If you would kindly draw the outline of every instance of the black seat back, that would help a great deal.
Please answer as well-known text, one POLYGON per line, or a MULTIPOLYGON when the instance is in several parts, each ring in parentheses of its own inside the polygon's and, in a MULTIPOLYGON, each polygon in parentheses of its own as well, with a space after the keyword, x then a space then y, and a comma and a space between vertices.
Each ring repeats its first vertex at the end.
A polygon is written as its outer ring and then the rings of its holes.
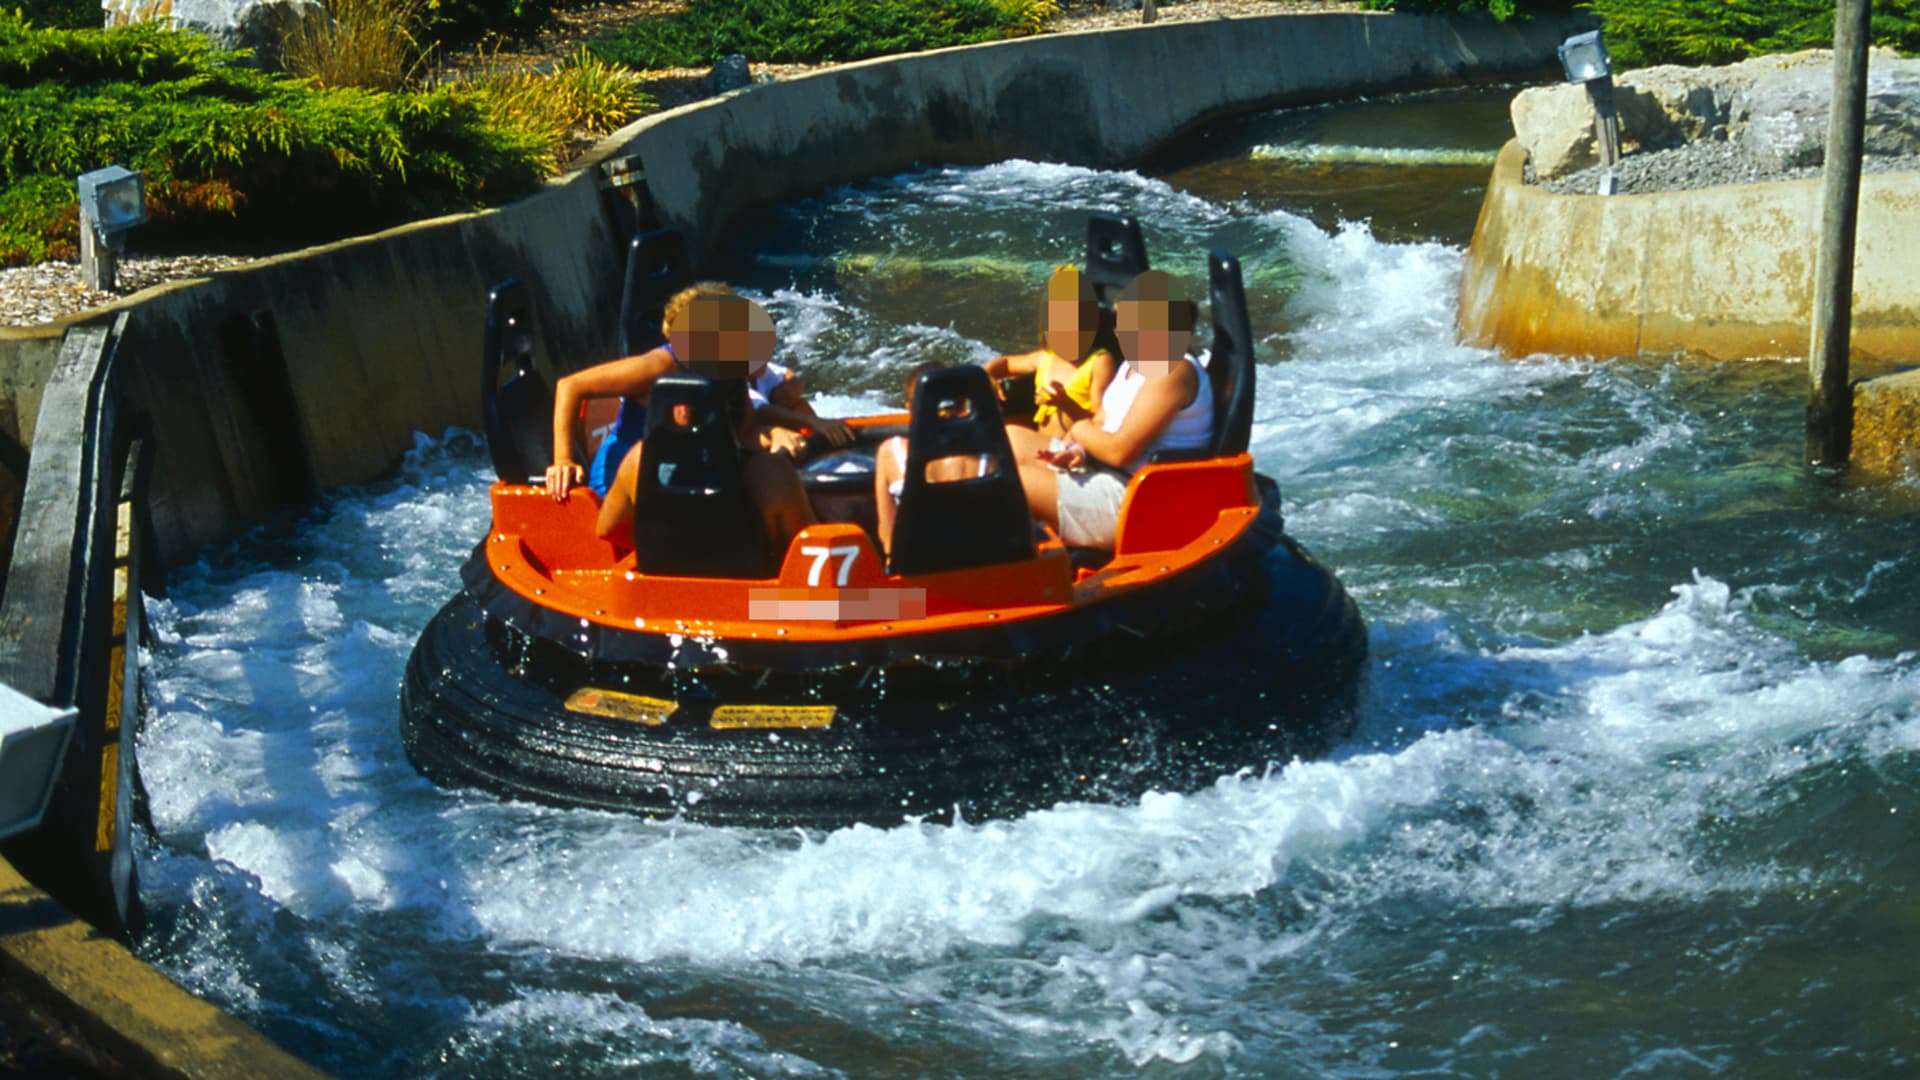
POLYGON ((631 241, 628 250, 619 316, 619 347, 623 356, 635 355, 658 347, 664 339, 661 330, 662 313, 667 301, 677 292, 691 284, 692 279, 685 237, 676 229, 663 229, 640 234, 631 241))
POLYGON ((536 353, 531 296, 526 284, 511 278, 489 291, 483 340, 482 416, 490 454, 499 480, 520 484, 544 473, 552 462, 552 389, 535 368, 536 353))
POLYGON ((1110 312, 1115 297, 1142 272, 1150 268, 1141 228, 1137 220, 1129 216, 1094 213, 1089 216, 1085 273, 1102 308, 1110 312))
POLYGON ((727 399, 729 391, 745 392, 741 383, 716 383, 697 376, 674 374, 660 377, 649 391, 647 423, 636 486, 632 537, 638 571, 651 574, 732 578, 767 578, 778 572, 778 560, 762 517, 747 485, 727 399), (692 423, 682 427, 672 417, 678 404, 689 407, 692 423))
POLYGON ((1032 559, 1037 555, 1027 503, 990 379, 981 367, 969 365, 924 372, 917 381, 909 425, 907 462, 892 541, 889 569, 898 574, 922 574, 1032 559), (978 458, 984 454, 994 465, 992 474, 947 482, 929 482, 925 475, 927 464, 951 456, 978 458))
POLYGON ((1209 255, 1209 291, 1213 336, 1208 372, 1214 396, 1213 456, 1235 455, 1248 450, 1256 386, 1253 344, 1240 264, 1234 256, 1215 248, 1209 255))

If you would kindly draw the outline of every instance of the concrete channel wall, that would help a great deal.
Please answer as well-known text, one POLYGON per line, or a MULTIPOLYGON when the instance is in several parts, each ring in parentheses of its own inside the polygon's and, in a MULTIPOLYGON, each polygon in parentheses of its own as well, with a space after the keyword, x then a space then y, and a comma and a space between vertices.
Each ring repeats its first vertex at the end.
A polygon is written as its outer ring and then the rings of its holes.
MULTIPOLYGON (((1813 270, 1821 197, 1819 180, 1776 182, 1643 195, 1560 195, 1523 183, 1524 150, 1517 141, 1508 143, 1498 158, 1463 271, 1458 321, 1462 341, 1513 356, 1535 353, 1605 356, 1678 353, 1713 359, 1805 358, 1809 348, 1813 270)), ((1854 280, 1853 343, 1856 361, 1871 369, 1920 359, 1920 173, 1888 173, 1863 176, 1854 280)))
MULTIPOLYGON (((515 206, 414 225, 152 290, 118 305, 132 313, 123 342, 131 410, 149 412, 155 428, 154 519, 161 563, 172 564, 327 489, 388 474, 417 433, 478 424, 478 360, 485 289, 511 275, 532 284, 543 346, 570 365, 609 357, 623 241, 635 220, 685 229, 697 262, 708 261, 743 212, 837 183, 934 163, 979 163, 1017 155, 1105 167, 1132 162, 1214 118, 1278 103, 1527 75, 1549 70, 1558 40, 1582 21, 1509 24, 1412 16, 1327 14, 1228 19, 1039 37, 853 64, 742 91, 644 119, 605 142, 578 172, 515 206), (238 321, 265 312, 277 327, 281 357, 236 345, 238 321), (603 187, 609 171, 638 165, 638 215, 603 187)), ((25 432, 31 432, 39 389, 68 324, 108 318, 103 310, 48 327, 0 332, 0 537, 11 541, 25 432)))

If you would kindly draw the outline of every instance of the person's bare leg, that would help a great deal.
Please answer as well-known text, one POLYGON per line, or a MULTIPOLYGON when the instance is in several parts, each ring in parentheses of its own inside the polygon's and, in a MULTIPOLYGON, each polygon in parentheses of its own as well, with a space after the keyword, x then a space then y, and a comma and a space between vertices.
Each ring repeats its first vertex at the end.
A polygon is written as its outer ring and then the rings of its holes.
POLYGON ((614 480, 601 504, 596 523, 596 534, 605 539, 612 540, 631 533, 633 512, 642 444, 637 442, 620 462, 614 480))
POLYGON ((1019 462, 1020 477, 1031 515, 1058 530, 1058 474, 1053 467, 1044 462, 1024 459, 1019 462))
POLYGON ((1050 436, 1033 429, 1010 424, 1005 427, 1016 464, 1023 468, 1030 462, 1034 461, 1039 450, 1046 449, 1050 444, 1050 436))
POLYGON ((877 523, 877 532, 885 553, 890 555, 892 534, 898 509, 890 489, 895 481, 902 479, 899 461, 904 449, 904 438, 896 436, 883 442, 876 452, 874 493, 877 523))

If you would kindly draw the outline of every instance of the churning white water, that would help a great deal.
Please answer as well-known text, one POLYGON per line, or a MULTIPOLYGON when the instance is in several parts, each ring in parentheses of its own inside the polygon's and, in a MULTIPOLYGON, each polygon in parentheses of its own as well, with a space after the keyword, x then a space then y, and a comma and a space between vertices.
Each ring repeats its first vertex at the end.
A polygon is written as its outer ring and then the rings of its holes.
POLYGON ((1010 821, 944 821, 813 834, 730 830, 535 807, 431 787, 406 764, 397 731, 397 688, 408 651, 486 525, 484 448, 462 431, 420 437, 393 482, 348 492, 179 573, 154 611, 150 715, 139 748, 155 824, 141 871, 155 924, 144 950, 172 975, 341 1075, 1081 1076, 1086 1075, 1898 1075, 1920 1054, 1920 986, 1908 961, 1920 892, 1920 673, 1915 491, 1834 486, 1798 469, 1801 367, 1499 358, 1454 343, 1455 246, 1381 241, 1366 223, 1326 230, 1255 199, 1208 200, 1136 175, 1012 162, 911 174, 832 192, 769 216, 733 276, 764 299, 826 412, 887 404, 919 358, 978 359, 1027 343, 1046 270, 1076 258, 1088 209, 1138 213, 1155 259, 1200 293, 1209 245, 1243 257, 1261 356, 1255 456, 1282 485, 1290 531, 1343 576, 1370 623, 1374 655, 1358 734, 1327 759, 1286 762, 1127 805, 1066 804, 1010 821))

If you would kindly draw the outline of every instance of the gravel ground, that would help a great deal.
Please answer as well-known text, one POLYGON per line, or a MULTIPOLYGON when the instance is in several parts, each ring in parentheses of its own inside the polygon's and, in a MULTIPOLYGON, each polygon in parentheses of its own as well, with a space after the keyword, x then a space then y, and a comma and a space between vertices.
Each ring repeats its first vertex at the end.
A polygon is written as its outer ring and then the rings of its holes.
MULTIPOLYGON (((1616 194, 1637 194, 1698 189, 1713 186, 1817 178, 1823 174, 1819 166, 1767 171, 1757 165, 1734 144, 1722 141, 1702 141, 1674 148, 1625 154, 1615 168, 1616 194)), ((1539 185, 1559 194, 1591 194, 1597 190, 1603 170, 1597 166, 1539 185)), ((1920 155, 1870 156, 1863 160, 1863 173, 1920 171, 1920 155)), ((1529 165, 1527 180, 1534 182, 1529 165)))

